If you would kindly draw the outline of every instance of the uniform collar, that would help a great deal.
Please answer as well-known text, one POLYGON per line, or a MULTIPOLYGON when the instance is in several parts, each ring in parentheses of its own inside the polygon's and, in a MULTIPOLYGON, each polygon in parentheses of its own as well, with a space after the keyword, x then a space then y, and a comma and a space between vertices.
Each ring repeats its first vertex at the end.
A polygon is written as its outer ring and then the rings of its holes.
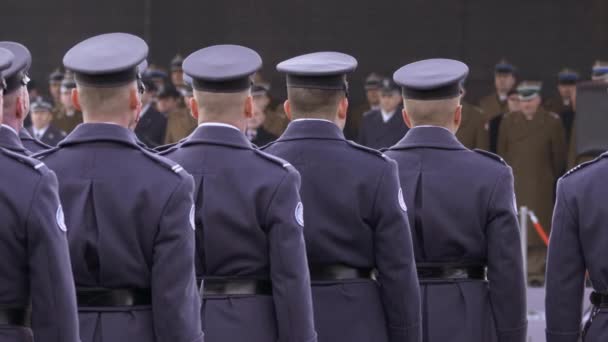
POLYGON ((437 126, 418 126, 409 130, 405 136, 394 146, 390 148, 392 150, 424 147, 444 149, 461 150, 466 149, 466 147, 460 143, 452 132, 445 128, 437 126))
POLYGON ((19 132, 19 138, 22 140, 35 140, 25 128, 22 128, 19 132))
POLYGON ((218 145, 250 149, 254 147, 244 134, 237 128, 231 125, 219 123, 203 123, 196 128, 195 131, 180 145, 183 146, 198 144, 207 144, 218 145))
POLYGON ((28 152, 23 145, 19 137, 15 131, 11 128, 5 125, 0 125, 0 147, 23 154, 28 154, 28 152))
POLYGON ((291 122, 284 133, 277 141, 282 141, 304 139, 317 139, 340 140, 346 140, 343 133, 336 124, 328 120, 316 119, 299 119, 291 122))
POLYGON ((68 145, 91 142, 97 142, 104 141, 121 143, 132 146, 138 146, 135 134, 130 130, 117 124, 107 123, 82 123, 77 126, 65 139, 58 144, 60 147, 68 145))

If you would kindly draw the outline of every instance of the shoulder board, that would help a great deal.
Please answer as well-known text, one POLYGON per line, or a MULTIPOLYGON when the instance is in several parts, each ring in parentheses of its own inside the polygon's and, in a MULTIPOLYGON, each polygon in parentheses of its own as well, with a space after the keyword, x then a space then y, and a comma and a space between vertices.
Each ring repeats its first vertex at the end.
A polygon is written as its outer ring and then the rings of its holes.
POLYGON ((45 158, 47 156, 59 150, 61 148, 58 146, 56 146, 36 153, 31 156, 33 158, 41 160, 45 158))
POLYGON ((288 162, 282 159, 268 153, 267 153, 253 147, 252 151, 253 151, 258 155, 265 159, 270 161, 286 169, 288 169, 293 166, 288 162))
POLYGON ((608 153, 605 153, 590 161, 585 162, 578 165, 571 169, 562 176, 561 178, 563 178, 567 177, 576 172, 586 167, 595 163, 604 158, 608 158, 608 153))
POLYGON ((473 151, 482 155, 486 157, 488 157, 501 163, 504 165, 508 165, 504 160, 503 158, 496 154, 480 149, 473 149, 473 151))
POLYGON ((140 148, 140 149, 144 155, 148 157, 160 165, 170 170, 174 173, 178 174, 184 170, 179 164, 167 158, 163 157, 160 156, 143 148, 140 148))
POLYGON ((1 152, 8 157, 17 161, 29 167, 42 173, 43 171, 47 169, 46 165, 38 159, 32 158, 0 147, 1 152))
POLYGON ((362 151, 364 151, 373 155, 377 156, 386 160, 388 158, 384 155, 383 150, 384 151, 388 150, 388 148, 386 148, 381 151, 370 148, 356 143, 350 140, 346 140, 347 143, 351 146, 362 151))

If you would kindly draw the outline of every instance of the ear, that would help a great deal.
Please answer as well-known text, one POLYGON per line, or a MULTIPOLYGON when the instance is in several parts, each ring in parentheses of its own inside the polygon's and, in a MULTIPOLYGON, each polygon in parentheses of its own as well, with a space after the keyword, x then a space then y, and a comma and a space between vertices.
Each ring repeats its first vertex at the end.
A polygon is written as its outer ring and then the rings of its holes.
POLYGON ((345 98, 342 98, 339 104, 338 111, 338 118, 341 120, 346 120, 348 111, 349 103, 348 98, 344 97, 345 98))
POLYGON ((197 120, 199 119, 199 112, 197 100, 193 97, 192 97, 189 104, 191 112, 193 117, 197 120))
POLYGON ((137 110, 141 108, 141 102, 138 96, 137 89, 136 90, 133 86, 130 90, 129 97, 129 108, 132 110, 137 110))
POLYGON ((403 108, 402 112, 402 116, 404 121, 408 127, 408 128, 412 128, 412 124, 408 114, 405 108, 403 108))
POLYGON ((17 119, 21 119, 26 115, 24 103, 22 96, 21 95, 16 98, 16 110, 15 115, 17 119))
POLYGON ((254 106, 253 101, 253 97, 250 95, 248 95, 245 101, 244 113, 246 118, 249 119, 250 119, 254 116, 253 115, 254 109, 253 111, 254 106))
POLYGON ((462 105, 459 105, 456 109, 455 113, 454 114, 454 122, 453 122, 456 128, 459 128, 460 125, 462 120, 462 105))
POLYGON ((76 87, 72 91, 71 95, 73 106, 74 104, 75 109, 81 112, 83 112, 82 111, 79 99, 79 93, 76 87))
POLYGON ((292 122, 292 114, 289 100, 286 100, 283 105, 284 109, 286 115, 290 122, 291 120, 292 122))

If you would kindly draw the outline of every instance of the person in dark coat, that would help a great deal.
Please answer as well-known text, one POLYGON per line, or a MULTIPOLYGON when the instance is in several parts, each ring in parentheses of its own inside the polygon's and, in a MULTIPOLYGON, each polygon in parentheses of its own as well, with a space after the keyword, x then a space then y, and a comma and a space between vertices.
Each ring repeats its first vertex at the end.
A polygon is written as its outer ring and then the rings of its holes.
POLYGON ((146 60, 148 45, 138 37, 123 32, 94 36, 72 47, 64 57, 64 65, 75 72, 77 87, 74 97, 76 106, 84 111, 84 121, 55 148, 36 155, 56 172, 60 184, 59 192, 68 228, 68 238, 78 302, 81 339, 85 342, 133 341, 142 342, 202 342, 199 290, 196 283, 194 258, 195 248, 194 225, 191 218, 194 208, 192 199, 193 179, 178 164, 156 155, 141 147, 134 133, 128 128, 135 122, 141 107, 138 92, 144 92, 138 81, 139 63, 146 60))
POLYGON ((155 99, 157 91, 156 84, 149 80, 144 80, 145 90, 144 94, 142 94, 142 103, 143 107, 140 116, 136 125, 134 131, 140 141, 142 141, 148 148, 154 148, 163 144, 166 132, 167 122, 167 117, 157 110, 154 99, 155 99))
MULTIPOLYGON (((38 341, 61 342, 80 342, 78 326, 74 286, 71 276, 71 267, 62 208, 57 195, 57 178, 45 165, 37 160, 0 148, 0 178, 4 180, 0 185, 0 215, 2 222, 0 233, 0 291, 2 295, 0 299, 0 340, 4 342, 23 342, 38 341)), ((21 56, 13 54, 9 49, 0 47, 0 121, 3 115, 3 93, 10 82, 6 82, 2 72, 10 68, 13 63, 20 64, 21 56)))
POLYGON ((404 118, 411 129, 402 140, 384 153, 398 163, 401 183, 403 187, 411 226, 422 299, 423 342, 469 342, 473 341, 524 342, 527 334, 526 293, 517 211, 515 202, 512 170, 500 157, 482 150, 468 150, 454 136, 461 120, 460 94, 462 82, 468 73, 468 67, 459 61, 443 59, 430 59, 409 64, 396 71, 393 78, 403 87, 404 105, 404 118))
POLYGON ((508 92, 515 87, 517 79, 515 66, 503 59, 495 65, 494 72, 494 85, 495 89, 492 93, 487 95, 480 99, 479 106, 486 117, 486 121, 489 121, 493 119, 497 116, 506 112, 507 110, 507 104, 508 92))
POLYGON ((364 114, 361 125, 357 142, 362 145, 375 149, 378 149, 390 147, 402 138, 408 130, 401 116, 401 99, 399 87, 390 79, 383 80, 380 103, 380 109, 370 111, 364 114))
POLYGON ((566 68, 559 72, 558 77, 558 84, 557 88, 558 92, 558 96, 547 100, 544 104, 544 108, 548 111, 553 112, 559 115, 562 121, 563 126, 565 130, 567 144, 570 142, 570 138, 574 121, 575 114, 574 105, 576 93, 576 86, 580 76, 576 71, 566 68))
POLYGON ((511 112, 517 112, 521 110, 520 99, 519 94, 516 87, 508 92, 507 103, 507 110, 503 113, 499 114, 488 122, 489 144, 490 148, 489 151, 496 154, 498 150, 498 143, 500 127, 502 121, 505 116, 506 115, 511 112))
POLYGON ((358 136, 362 119, 364 114, 372 110, 380 110, 380 103, 382 83, 384 78, 374 71, 366 77, 364 85, 365 94, 366 94, 365 102, 357 106, 349 105, 349 110, 345 126, 343 130, 345 137, 350 140, 356 140, 358 136))
POLYGON ((260 151, 251 144, 243 133, 253 113, 253 100, 250 94, 251 76, 262 66, 262 60, 256 52, 245 47, 233 45, 216 45, 196 51, 185 59, 183 65, 184 73, 193 78, 194 98, 190 103, 193 115, 198 119, 199 125, 189 137, 161 154, 179 163, 195 177, 195 209, 190 216, 196 226, 197 256, 197 274, 204 286, 202 312, 206 342, 264 342, 275 341, 298 342, 316 342, 310 286, 304 238, 303 208, 298 191, 300 187, 300 175, 289 163, 260 151))
POLYGON ((269 104, 268 87, 262 84, 253 84, 251 92, 253 99, 253 116, 248 121, 246 134, 249 140, 256 146, 263 146, 277 139, 275 135, 266 130, 264 126, 266 119, 266 110, 269 104))
POLYGON ((66 133, 55 127, 52 123, 52 104, 49 103, 41 99, 36 100, 31 105, 32 126, 27 130, 36 141, 38 141, 48 146, 55 146, 66 137, 66 133))
POLYGON ((596 159, 580 165, 569 172, 559 180, 557 188, 557 199, 554 212, 552 229, 549 246, 546 279, 546 300, 547 342, 576 342, 581 340, 581 324, 582 316, 581 309, 587 272, 594 289, 590 299, 593 306, 592 313, 582 332, 584 342, 599 342, 608 340, 608 317, 605 312, 608 305, 608 296, 606 286, 606 263, 605 252, 608 241, 608 234, 604 228, 608 217, 608 209, 605 204, 604 200, 608 194, 605 178, 608 173, 608 152, 596 159))
POLYGON ((1 41, 0 46, 10 51, 15 57, 11 66, 3 72, 7 86, 4 92, 4 114, 0 131, 0 146, 21 154, 30 155, 33 150, 27 149, 24 145, 21 137, 25 119, 30 111, 30 101, 27 86, 29 81, 28 72, 31 65, 32 58, 28 49, 20 43, 7 41, 1 41))
POLYGON ((285 110, 292 121, 283 135, 263 150, 286 160, 294 165, 302 175, 301 191, 304 207, 305 236, 310 268, 315 312, 315 322, 321 342, 419 342, 421 324, 419 292, 410 231, 396 164, 381 153, 346 140, 340 129, 344 126, 348 108, 346 74, 354 71, 358 62, 351 56, 334 52, 323 52, 295 57, 279 64, 277 69, 287 74, 288 99, 285 103, 285 110), (306 63, 313 61, 314 69, 306 63))

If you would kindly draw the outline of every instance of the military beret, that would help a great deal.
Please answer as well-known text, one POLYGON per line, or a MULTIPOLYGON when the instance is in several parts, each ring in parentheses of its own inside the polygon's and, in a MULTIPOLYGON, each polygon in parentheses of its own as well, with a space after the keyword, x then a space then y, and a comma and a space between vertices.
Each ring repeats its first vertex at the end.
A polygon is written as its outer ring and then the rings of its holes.
POLYGON ((110 33, 91 37, 77 44, 66 53, 63 60, 64 66, 74 72, 76 83, 99 87, 113 87, 120 86, 139 79, 140 75, 138 67, 147 57, 149 49, 147 44, 140 37, 125 33, 110 33))
POLYGON ((462 92, 462 85, 469 72, 468 66, 460 61, 448 59, 429 59, 408 64, 396 71, 393 76, 394 80, 403 88, 403 98, 417 100, 434 100, 451 98, 460 96, 462 92))
POLYGON ((495 66, 495 73, 503 73, 507 74, 514 73, 516 69, 511 63, 504 59, 500 60, 495 66))
POLYGON ((11 51, 7 49, 3 48, 0 48, 0 89, 5 89, 6 87, 6 83, 4 79, 4 70, 5 70, 11 67, 13 60, 15 57, 11 51))
POLYGON ((192 78, 193 88, 200 91, 223 93, 227 93, 238 92, 250 89, 252 81, 251 76, 262 67, 262 60, 258 53, 253 50, 246 47, 235 45, 217 45, 201 49, 189 55, 183 62, 183 71, 192 78))
POLYGON ((365 81, 365 85, 364 86, 365 90, 373 90, 380 89, 382 85, 383 77, 376 73, 370 73, 372 74, 368 75, 365 81))
POLYGON ((559 84, 568 85, 573 85, 577 83, 579 79, 579 74, 575 71, 567 68, 562 70, 558 73, 558 82, 559 84))
POLYGON ((49 82, 54 83, 52 82, 58 83, 62 81, 64 77, 64 73, 59 69, 55 69, 49 76, 49 82))
POLYGON ((30 107, 32 112, 46 111, 51 112, 53 109, 53 105, 49 102, 45 101, 43 98, 39 97, 34 101, 32 101, 30 107))
POLYGON ((26 86, 29 81, 29 78, 27 74, 31 64, 32 58, 31 54, 27 48, 21 44, 14 42, 4 41, 0 43, 0 47, 8 50, 13 53, 14 57, 11 67, 4 71, 3 73, 7 86, 4 93, 9 93, 16 90, 22 86, 26 86))
POLYGON ((183 57, 179 54, 177 54, 171 61, 170 65, 171 71, 182 71, 183 57))
POLYGON ((525 101, 531 100, 539 96, 542 88, 542 83, 537 81, 524 81, 518 85, 517 90, 520 96, 520 100, 525 101))
POLYGON ((333 90, 341 90, 348 91, 348 83, 346 80, 346 75, 352 72, 357 68, 358 64, 357 60, 353 57, 344 53, 334 52, 316 52, 295 57, 279 63, 276 68, 279 72, 283 72, 287 74, 287 87, 294 88, 303 88, 333 90))

